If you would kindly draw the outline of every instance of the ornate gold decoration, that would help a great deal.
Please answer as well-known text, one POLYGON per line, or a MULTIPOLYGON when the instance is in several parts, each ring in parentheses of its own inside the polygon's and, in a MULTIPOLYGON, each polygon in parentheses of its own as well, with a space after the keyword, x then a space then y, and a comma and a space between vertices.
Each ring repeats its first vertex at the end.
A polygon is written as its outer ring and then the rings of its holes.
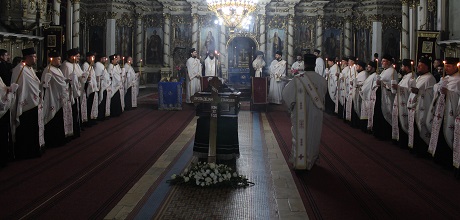
POLYGON ((134 23, 134 17, 132 15, 125 12, 120 16, 122 17, 116 20, 116 25, 119 27, 133 27, 134 23))
POLYGON ((274 15, 274 16, 268 18, 269 21, 267 26, 270 28, 282 29, 286 29, 286 21, 285 17, 282 17, 278 15, 274 15))
POLYGON ((155 14, 151 15, 145 15, 143 18, 143 23, 145 28, 150 27, 163 27, 164 21, 164 17, 160 14, 155 14))
POLYGON ((207 0, 208 9, 216 14, 225 24, 225 25, 229 27, 231 32, 233 32, 235 28, 241 26, 246 18, 257 8, 257 0, 207 0))

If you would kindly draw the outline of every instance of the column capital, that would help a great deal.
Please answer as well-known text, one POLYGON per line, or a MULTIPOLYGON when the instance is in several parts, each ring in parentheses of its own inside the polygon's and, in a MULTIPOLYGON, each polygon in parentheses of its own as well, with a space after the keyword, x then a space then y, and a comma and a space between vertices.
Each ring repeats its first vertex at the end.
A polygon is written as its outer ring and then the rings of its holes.
POLYGON ((163 13, 163 15, 164 19, 168 19, 168 21, 171 17, 171 14, 169 13, 163 13))
POLYGON ((72 0, 70 1, 74 4, 76 4, 80 3, 80 0, 72 0))

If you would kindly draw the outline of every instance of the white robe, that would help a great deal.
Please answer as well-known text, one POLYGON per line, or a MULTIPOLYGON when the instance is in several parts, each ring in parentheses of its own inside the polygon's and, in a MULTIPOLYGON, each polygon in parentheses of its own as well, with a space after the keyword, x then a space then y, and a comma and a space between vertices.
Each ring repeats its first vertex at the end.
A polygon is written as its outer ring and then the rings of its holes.
POLYGON ((392 108, 394 101, 395 96, 396 95, 391 92, 391 80, 396 80, 398 79, 398 75, 396 71, 393 67, 392 67, 385 69, 380 75, 382 84, 381 85, 381 98, 381 110, 383 115, 386 121, 391 125, 392 121, 392 108))
POLYGON ((408 114, 407 103, 410 92, 410 81, 413 76, 413 73, 406 73, 398 84, 398 85, 392 111, 392 139, 399 140, 399 129, 400 127, 407 135, 408 131, 408 114))
POLYGON ((435 156, 435 154, 438 141, 439 135, 443 135, 449 148, 453 149, 454 132, 455 124, 455 119, 458 115, 458 107, 460 95, 460 73, 458 72, 451 76, 447 76, 438 83, 433 87, 434 97, 429 110, 427 117, 427 127, 432 129, 430 140, 428 152, 435 156), (439 92, 442 86, 442 81, 447 80, 447 94, 444 95, 439 92), (440 132, 441 125, 443 125, 443 134, 438 133, 440 132), (435 112, 438 110, 440 112, 435 112))
POLYGON ((306 71, 304 71, 305 67, 304 65, 304 61, 297 61, 293 63, 291 67, 291 75, 298 74, 302 74, 306 71))
POLYGON ((263 56, 258 56, 253 62, 252 64, 254 69, 255 69, 255 77, 262 77, 262 71, 266 64, 262 57, 263 56))
MULTIPOLYGON (((377 76, 376 72, 374 72, 366 78, 366 79, 363 83, 360 90, 360 94, 362 101, 360 117, 360 119, 365 120, 369 118, 369 113, 371 106, 371 93, 375 84, 375 83, 377 76)), ((372 108, 372 112, 374 110, 373 106, 372 108)))
POLYGON ((268 100, 270 103, 281 104, 282 102, 282 91, 284 87, 284 83, 282 79, 286 76, 286 61, 282 60, 281 61, 275 60, 273 60, 270 66, 270 85, 269 89, 268 100))
POLYGON ((61 70, 56 67, 50 65, 46 67, 41 80, 43 85, 46 89, 45 94, 43 98, 43 103, 44 123, 46 124, 53 119, 56 113, 62 108, 63 112, 64 133, 67 137, 73 135, 73 126, 72 113, 71 102, 69 92, 69 85, 65 82, 66 78, 63 74, 61 70))
POLYGON ((335 74, 339 72, 338 66, 339 65, 335 64, 333 66, 326 70, 326 73, 328 73, 328 76, 326 77, 328 80, 328 93, 333 102, 336 103, 337 99, 338 85, 338 78, 335 74))
POLYGON ((409 126, 408 132, 409 140, 408 146, 411 148, 413 147, 414 133, 414 126, 417 126, 421 138, 428 144, 430 139, 431 131, 431 127, 429 128, 427 127, 426 120, 433 97, 433 87, 436 83, 434 76, 430 73, 426 73, 416 78, 416 88, 419 88, 418 94, 411 93, 408 100, 409 126), (411 124, 411 117, 413 121, 411 124))
POLYGON ((360 94, 360 91, 366 79, 367 79, 369 75, 367 72, 368 71, 362 70, 364 71, 359 72, 353 85, 355 87, 353 93, 352 92, 353 101, 353 105, 355 113, 357 114, 360 119, 361 117, 361 109, 363 101, 363 100, 360 94))
POLYGON ((4 115, 10 108, 14 99, 14 95, 12 92, 8 92, 7 89, 7 87, 3 81, 1 77, 0 78, 0 117, 1 119, 4 115))
POLYGON ((205 76, 217 76, 216 73, 217 60, 216 58, 210 59, 209 55, 205 60, 205 76))
POLYGON ((196 58, 190 57, 187 61, 186 65, 188 73, 186 79, 186 84, 187 88, 186 93, 186 103, 192 103, 190 97, 194 95, 197 92, 201 91, 201 87, 200 80, 202 73, 202 66, 200 60, 196 58))
POLYGON ((315 65, 316 63, 315 68, 315 72, 319 74, 320 76, 325 77, 325 63, 323 59, 319 57, 317 59, 316 57, 315 65))
POLYGON ((322 130, 322 125, 324 105, 324 98, 327 91, 327 82, 323 77, 312 71, 306 71, 305 74, 295 76, 286 86, 283 91, 283 99, 285 100, 285 104, 289 109, 291 114, 292 132, 292 144, 291 159, 295 169, 303 170, 305 169, 309 170, 312 168, 319 156, 319 148, 322 130))

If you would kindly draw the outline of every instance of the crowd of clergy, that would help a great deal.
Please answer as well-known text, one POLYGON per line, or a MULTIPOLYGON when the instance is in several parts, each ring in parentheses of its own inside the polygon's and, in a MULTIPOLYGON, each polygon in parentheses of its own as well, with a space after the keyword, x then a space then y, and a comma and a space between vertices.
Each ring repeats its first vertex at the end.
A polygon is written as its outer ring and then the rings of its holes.
POLYGON ((117 54, 112 55, 107 58, 105 55, 88 52, 85 60, 81 65, 79 49, 68 50, 65 57, 61 57, 60 53, 52 52, 48 54, 49 63, 39 75, 34 69, 37 59, 37 55, 33 47, 22 50, 23 57, 21 62, 14 66, 10 64, 7 50, 0 50, 0 166, 6 166, 8 162, 17 159, 32 158, 41 156, 47 148, 59 147, 80 136, 80 132, 86 127, 92 126, 111 117, 119 116, 124 111, 137 107, 137 98, 139 86, 139 76, 132 67, 132 57, 122 58, 117 54))
POLYGON ((354 57, 343 58, 340 62, 332 58, 326 59, 325 77, 328 81, 328 93, 326 97, 326 112, 336 115, 355 128, 360 128, 363 132, 370 133, 380 140, 391 140, 396 144, 420 158, 431 158, 445 168, 454 170, 455 176, 459 178, 460 152, 460 87, 459 58, 446 57, 444 61, 436 60, 434 67, 430 59, 423 57, 417 61, 406 59, 397 64, 391 55, 384 55, 381 60, 375 59, 367 63, 361 61, 354 57))

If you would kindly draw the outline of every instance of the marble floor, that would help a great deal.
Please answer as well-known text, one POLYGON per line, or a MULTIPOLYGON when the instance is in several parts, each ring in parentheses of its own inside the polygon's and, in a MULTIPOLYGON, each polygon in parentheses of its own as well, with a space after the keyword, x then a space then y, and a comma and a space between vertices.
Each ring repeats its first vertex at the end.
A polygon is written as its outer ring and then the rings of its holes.
MULTIPOLYGON (((165 184, 174 166, 184 160, 189 162, 195 160, 190 153, 196 126, 196 118, 189 124, 158 160, 130 190, 104 219, 182 219, 176 214, 180 212, 186 219, 281 219, 285 220, 294 219, 309 219, 287 163, 284 158, 264 113, 245 111, 239 111, 239 128, 240 156, 237 160, 236 165, 238 172, 247 176, 251 181, 255 182, 255 186, 239 189, 218 189, 182 188, 182 186, 170 186, 165 184), (195 202, 199 199, 209 200, 209 203, 195 202), (216 196, 225 199, 216 200, 216 196), (168 210, 177 210, 172 212, 168 210)), ((180 172, 183 167, 174 168, 180 172)))

